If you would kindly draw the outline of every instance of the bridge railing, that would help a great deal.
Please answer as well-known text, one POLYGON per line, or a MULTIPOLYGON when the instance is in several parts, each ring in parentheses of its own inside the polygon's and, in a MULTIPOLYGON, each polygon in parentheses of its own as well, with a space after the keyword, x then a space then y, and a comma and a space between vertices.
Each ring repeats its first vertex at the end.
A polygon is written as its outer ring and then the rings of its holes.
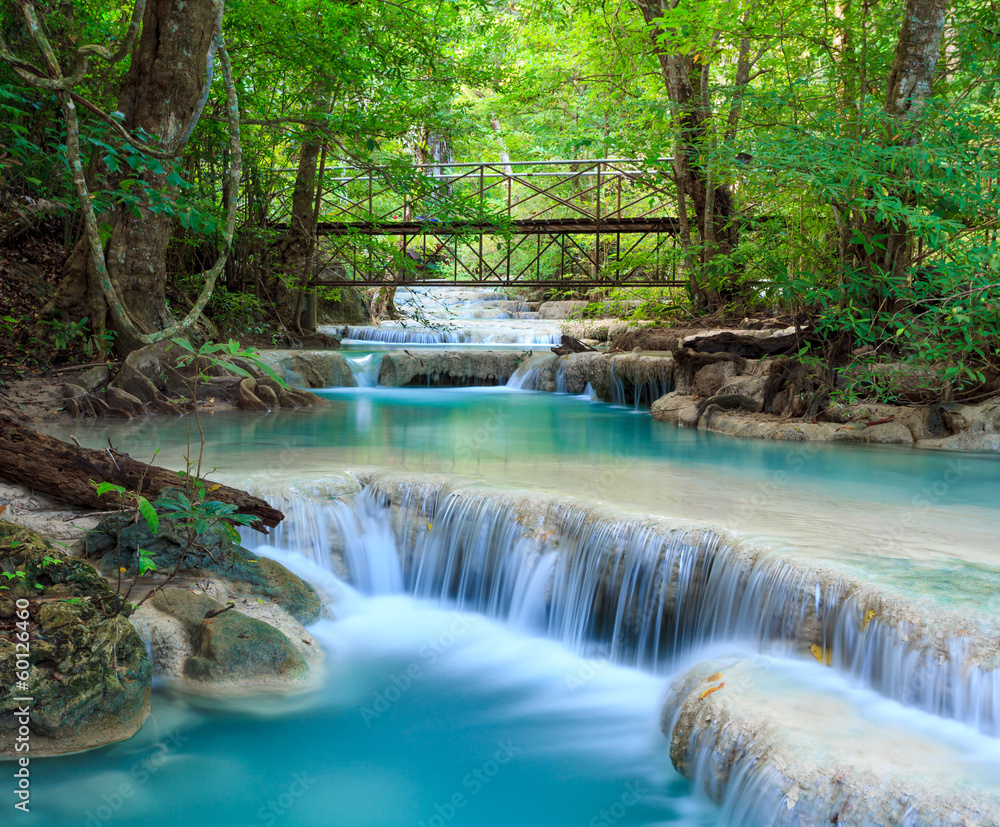
POLYGON ((669 159, 585 159, 581 160, 493 163, 426 164, 412 169, 380 170, 341 169, 323 179, 326 190, 319 231, 327 237, 327 255, 340 264, 322 279, 329 284, 383 284, 388 280, 434 284, 460 283, 522 285, 563 283, 566 287, 677 284, 676 201, 669 159))

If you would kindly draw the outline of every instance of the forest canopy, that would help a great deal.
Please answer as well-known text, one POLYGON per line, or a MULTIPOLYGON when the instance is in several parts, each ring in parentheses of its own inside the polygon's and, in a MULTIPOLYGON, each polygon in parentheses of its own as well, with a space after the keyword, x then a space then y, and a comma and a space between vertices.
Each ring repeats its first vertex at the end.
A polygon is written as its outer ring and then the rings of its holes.
MULTIPOLYGON (((781 314, 814 332, 803 358, 827 366, 858 358, 910 360, 929 367, 942 393, 982 393, 998 381, 997 230, 1000 187, 1000 10, 992 0, 847 0, 809 4, 784 0, 557 0, 553 2, 300 2, 296 0, 142 0, 135 6, 87 0, 0 2, 0 243, 7 245, 42 226, 52 227, 67 251, 60 284, 40 317, 63 325, 84 324, 94 347, 125 349, 199 327, 206 315, 218 328, 235 333, 312 326, 305 299, 324 270, 349 267, 319 241, 316 228, 332 211, 345 170, 362 172, 400 193, 412 187, 428 164, 642 158, 669 183, 679 229, 675 257, 686 286, 627 293, 642 300, 637 313, 664 323, 680 317, 781 314)), ((597 303, 622 298, 621 289, 587 293, 597 303)), ((399 250, 389 242, 382 248, 390 267, 399 250)))

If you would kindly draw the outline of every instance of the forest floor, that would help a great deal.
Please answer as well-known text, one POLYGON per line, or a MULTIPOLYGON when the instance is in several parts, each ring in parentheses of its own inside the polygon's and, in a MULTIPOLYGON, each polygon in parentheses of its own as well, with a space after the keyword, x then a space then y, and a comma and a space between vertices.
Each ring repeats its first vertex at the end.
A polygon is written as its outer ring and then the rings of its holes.
POLYGON ((6 413, 23 422, 56 418, 62 383, 75 374, 72 366, 94 361, 83 352, 82 343, 69 343, 59 348, 53 331, 46 330, 37 322, 41 311, 54 294, 65 263, 66 250, 57 238, 62 229, 59 223, 0 245, 0 413, 6 413))

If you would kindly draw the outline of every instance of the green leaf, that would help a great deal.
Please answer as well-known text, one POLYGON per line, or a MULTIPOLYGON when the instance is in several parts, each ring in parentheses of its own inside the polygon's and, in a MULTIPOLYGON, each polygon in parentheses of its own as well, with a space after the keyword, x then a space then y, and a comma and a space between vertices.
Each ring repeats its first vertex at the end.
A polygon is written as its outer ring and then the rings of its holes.
POLYGON ((107 482, 98 483, 94 481, 91 481, 91 485, 95 486, 96 495, 100 497, 108 493, 114 492, 120 495, 124 494, 125 488, 122 486, 107 482))
POLYGON ((160 520, 159 516, 152 504, 144 497, 140 496, 138 500, 138 509, 145 520, 152 533, 156 534, 158 531, 160 520))

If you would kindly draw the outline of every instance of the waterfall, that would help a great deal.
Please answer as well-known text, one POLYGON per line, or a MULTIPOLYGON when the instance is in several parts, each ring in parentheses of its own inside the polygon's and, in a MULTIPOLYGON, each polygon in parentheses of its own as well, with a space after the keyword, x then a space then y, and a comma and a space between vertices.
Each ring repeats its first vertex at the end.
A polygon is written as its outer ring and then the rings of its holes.
POLYGON ((387 326, 371 327, 363 327, 347 326, 344 335, 344 339, 354 341, 364 341, 381 342, 397 344, 413 344, 468 343, 474 341, 468 332, 457 332, 425 329, 397 328, 387 326))
POLYGON ((541 371, 556 357, 550 352, 535 353, 523 362, 511 376, 506 383, 507 388, 523 390, 539 390, 538 382, 541 371))
POLYGON ((654 402, 674 389, 673 362, 660 359, 639 359, 629 355, 616 357, 611 360, 609 375, 609 393, 611 405, 632 406, 637 409, 641 407, 651 407, 654 402))
POLYGON ((598 652, 621 664, 668 672, 697 649, 716 642, 742 642, 761 651, 816 657, 887 697, 1000 735, 1000 683, 996 670, 980 666, 963 636, 931 641, 896 617, 871 584, 744 543, 706 528, 676 527, 664 519, 611 514, 585 504, 567 504, 539 495, 448 489, 439 482, 414 483, 381 477, 349 501, 292 502, 287 519, 271 541, 280 546, 290 542, 320 564, 343 573, 360 591, 377 594, 403 591, 534 629, 583 653, 598 652))
POLYGON ((358 387, 377 387, 379 371, 384 353, 374 353, 363 355, 352 355, 350 351, 344 351, 344 356, 355 378, 358 387))

